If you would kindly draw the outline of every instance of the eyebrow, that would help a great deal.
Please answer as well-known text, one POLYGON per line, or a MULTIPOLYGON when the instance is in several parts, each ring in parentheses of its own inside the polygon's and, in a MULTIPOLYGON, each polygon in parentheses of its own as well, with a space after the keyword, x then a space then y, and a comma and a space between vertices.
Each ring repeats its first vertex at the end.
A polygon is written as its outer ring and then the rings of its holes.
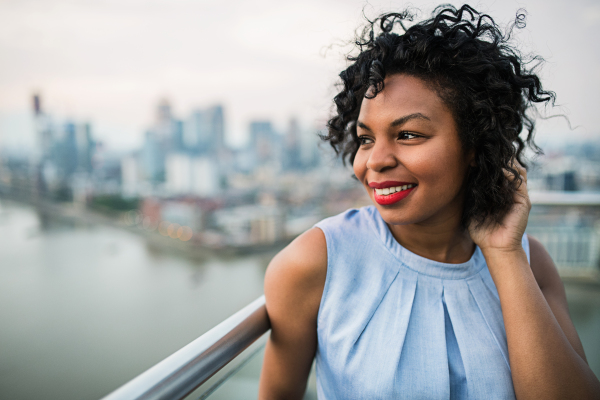
MULTIPOLYGON (((423 114, 421 113, 414 113, 406 116, 401 117, 393 121, 390 125, 390 126, 395 127, 403 125, 407 122, 414 119, 423 119, 429 121, 431 121, 431 119, 423 114)), ((363 129, 370 131, 372 131, 367 125, 360 121, 357 121, 357 125, 363 129)))

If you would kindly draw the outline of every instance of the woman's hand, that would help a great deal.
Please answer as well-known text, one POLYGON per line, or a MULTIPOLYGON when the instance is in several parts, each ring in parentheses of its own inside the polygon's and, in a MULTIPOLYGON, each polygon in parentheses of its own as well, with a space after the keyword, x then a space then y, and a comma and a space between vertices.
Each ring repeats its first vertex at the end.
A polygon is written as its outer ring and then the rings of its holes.
MULTIPOLYGON (((503 253, 507 252, 522 251, 521 241, 526 228, 531 205, 527 191, 527 172, 515 159, 513 166, 518 172, 521 178, 521 182, 514 195, 514 203, 500 224, 493 221, 488 221, 478 226, 472 222, 468 228, 471 238, 480 248, 484 254, 491 252, 499 252, 503 253)), ((505 175, 510 179, 515 179, 510 172, 505 170, 505 175)))

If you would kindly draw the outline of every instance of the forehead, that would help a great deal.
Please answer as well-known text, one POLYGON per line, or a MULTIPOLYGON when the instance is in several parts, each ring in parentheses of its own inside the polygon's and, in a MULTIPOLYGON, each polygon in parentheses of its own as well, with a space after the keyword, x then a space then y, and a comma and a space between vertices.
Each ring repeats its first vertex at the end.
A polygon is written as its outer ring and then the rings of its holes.
POLYGON ((447 123, 450 119, 454 122, 451 112, 437 93, 433 90, 421 78, 400 74, 396 74, 384 78, 384 90, 371 99, 363 98, 358 120, 368 125, 376 123, 381 124, 390 123, 400 117, 416 113, 420 113, 426 116, 434 123, 447 123))

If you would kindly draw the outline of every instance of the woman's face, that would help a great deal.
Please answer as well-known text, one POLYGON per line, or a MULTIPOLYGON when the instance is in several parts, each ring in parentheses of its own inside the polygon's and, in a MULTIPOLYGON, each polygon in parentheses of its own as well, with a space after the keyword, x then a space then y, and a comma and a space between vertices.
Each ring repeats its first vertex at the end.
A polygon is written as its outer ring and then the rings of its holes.
POLYGON ((420 223, 441 223, 445 221, 460 221, 463 203, 462 189, 468 167, 473 157, 468 157, 464 154, 453 115, 438 95, 419 78, 400 74, 385 77, 385 89, 372 99, 363 99, 357 123, 357 134, 361 141, 353 166, 356 177, 362 182, 383 218, 388 224, 397 225, 420 223))

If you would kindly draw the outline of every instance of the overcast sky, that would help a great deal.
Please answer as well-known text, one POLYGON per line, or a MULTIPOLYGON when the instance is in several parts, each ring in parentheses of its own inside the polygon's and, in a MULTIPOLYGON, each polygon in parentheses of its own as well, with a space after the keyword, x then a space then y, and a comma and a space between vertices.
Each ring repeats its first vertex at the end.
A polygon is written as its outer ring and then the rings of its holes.
MULTIPOLYGON (((421 9, 424 18, 437 3, 421 2, 334 0, 307 0, 292 2, 269 0, 198 1, 184 0, 0 0, 0 146, 25 145, 32 142, 31 95, 36 90, 42 94, 44 108, 57 117, 92 122, 95 136, 113 148, 133 148, 140 144, 146 127, 152 123, 156 103, 163 97, 170 99, 176 115, 185 119, 194 107, 203 107, 219 102, 226 106, 227 134, 231 143, 238 144, 244 140, 248 121, 255 118, 271 119, 282 129, 291 116, 298 116, 306 128, 328 118, 337 75, 344 64, 342 43, 352 39, 354 30, 362 21, 362 9, 370 17, 385 11, 398 10, 410 4, 421 9)), ((548 139, 569 141, 599 136, 600 130, 600 3, 592 0, 559 1, 555 0, 500 0, 471 3, 475 8, 490 14, 501 24, 509 23, 520 7, 528 11, 527 28, 519 31, 517 37, 524 51, 535 51, 547 60, 542 73, 546 88, 556 91, 561 107, 552 112, 566 112, 576 129, 571 132, 564 121, 557 119, 539 122, 538 137, 542 144, 548 139)))

